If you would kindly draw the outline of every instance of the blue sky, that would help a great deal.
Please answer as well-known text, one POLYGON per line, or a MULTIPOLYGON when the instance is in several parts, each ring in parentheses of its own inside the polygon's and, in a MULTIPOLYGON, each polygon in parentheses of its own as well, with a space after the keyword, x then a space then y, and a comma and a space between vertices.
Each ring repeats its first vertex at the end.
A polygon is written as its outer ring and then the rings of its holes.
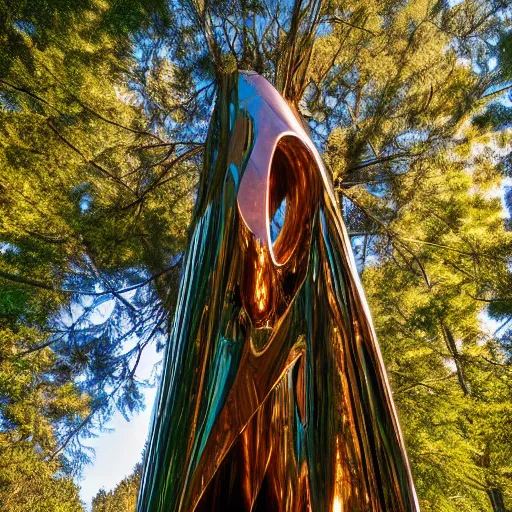
MULTIPOLYGON (((86 466, 79 481, 81 498, 90 510, 91 500, 101 488, 111 490, 125 477, 131 473, 135 464, 141 460, 141 455, 148 433, 149 425, 156 393, 156 388, 145 389, 145 398, 146 406, 145 410, 128 421, 117 411, 105 427, 114 431, 100 433, 97 438, 88 440, 87 444, 95 449, 96 453, 93 464, 86 466)), ((150 345, 144 352, 136 374, 140 379, 149 377, 154 364, 161 358, 161 354, 157 354, 150 345)))

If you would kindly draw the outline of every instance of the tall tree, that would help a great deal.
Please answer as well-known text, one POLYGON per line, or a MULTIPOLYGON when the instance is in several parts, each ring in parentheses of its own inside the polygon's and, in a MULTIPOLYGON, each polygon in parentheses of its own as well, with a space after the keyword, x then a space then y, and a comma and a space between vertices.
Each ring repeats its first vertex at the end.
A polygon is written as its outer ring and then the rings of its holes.
MULTIPOLYGON (((2 217, 0 221, 0 238, 5 249, 0 266, 1 281, 21 295, 32 289, 48 296, 49 304, 41 309, 39 327, 45 338, 39 346, 52 349, 61 380, 75 383, 92 397, 90 414, 62 436, 58 452, 80 447, 78 433, 87 434, 88 428, 106 419, 116 405, 127 415, 143 405, 136 368, 147 342, 163 337, 178 275, 179 255, 184 243, 196 176, 194 162, 202 147, 190 138, 174 142, 163 126, 152 129, 138 98, 127 86, 136 63, 128 36, 113 38, 109 31, 130 22, 117 11, 97 3, 62 14, 56 5, 50 16, 45 9, 28 17, 29 5, 10 15, 7 37, 16 38, 24 48, 21 55, 10 55, 9 65, 0 78, 2 108, 0 141, 2 217)), ((139 28, 144 16, 135 24, 139 28)))
POLYGON ((191 188, 195 182, 194 169, 186 161, 199 153, 200 146, 186 140, 179 144, 162 140, 157 129, 150 132, 143 109, 126 85, 134 59, 128 35, 131 22, 139 29, 147 13, 141 11, 135 21, 100 3, 82 3, 71 7, 49 2, 34 9, 29 2, 1 4, 3 29, 0 35, 7 51, 1 53, 0 80, 0 201, 2 212, 0 219, 0 421, 0 508, 7 511, 38 510, 82 510, 71 476, 90 458, 90 450, 81 442, 99 428, 116 406, 127 415, 143 406, 136 368, 146 343, 165 333, 167 313, 172 307, 172 290, 176 281, 179 253, 185 239, 191 188), (123 34, 114 38, 111 30, 123 34), (152 201, 145 200, 151 190, 152 201))
POLYGON ((396 216, 387 226, 372 257, 366 264, 363 276, 394 390, 424 510, 488 510, 490 501, 494 511, 506 511, 510 506, 512 487, 509 471, 512 453, 507 425, 511 418, 512 383, 509 356, 498 338, 490 333, 481 322, 486 306, 485 292, 496 289, 496 278, 507 275, 507 260, 511 250, 512 236, 503 230, 502 207, 499 198, 488 198, 488 191, 499 181, 500 172, 483 159, 476 163, 471 174, 463 162, 450 156, 428 163, 421 178, 426 183, 420 188, 412 175, 401 177, 396 216))

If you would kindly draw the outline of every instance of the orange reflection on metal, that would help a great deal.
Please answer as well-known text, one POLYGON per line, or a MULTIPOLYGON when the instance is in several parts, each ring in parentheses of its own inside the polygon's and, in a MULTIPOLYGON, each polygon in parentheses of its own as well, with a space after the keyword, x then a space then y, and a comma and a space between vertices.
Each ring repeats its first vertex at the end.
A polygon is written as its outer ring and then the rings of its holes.
POLYGON ((216 110, 206 147, 206 156, 173 330, 168 348, 138 505, 138 512, 240 511, 245 512, 418 512, 418 504, 382 359, 330 179, 304 125, 270 84, 255 73, 228 76, 219 89, 216 110))
POLYGON ((256 306, 261 314, 267 308, 269 296, 269 285, 268 274, 265 263, 267 259, 265 253, 265 248, 258 244, 257 243, 256 250, 258 255, 255 264, 255 290, 254 288, 256 306))

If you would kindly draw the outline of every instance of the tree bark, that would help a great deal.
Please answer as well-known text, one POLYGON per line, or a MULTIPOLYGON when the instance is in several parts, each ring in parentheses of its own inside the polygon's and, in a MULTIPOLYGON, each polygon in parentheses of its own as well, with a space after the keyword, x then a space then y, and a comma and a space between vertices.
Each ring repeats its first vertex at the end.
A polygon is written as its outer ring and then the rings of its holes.
POLYGON ((505 506, 503 494, 502 490, 498 488, 492 488, 486 490, 488 496, 491 502, 493 512, 508 512, 505 506))

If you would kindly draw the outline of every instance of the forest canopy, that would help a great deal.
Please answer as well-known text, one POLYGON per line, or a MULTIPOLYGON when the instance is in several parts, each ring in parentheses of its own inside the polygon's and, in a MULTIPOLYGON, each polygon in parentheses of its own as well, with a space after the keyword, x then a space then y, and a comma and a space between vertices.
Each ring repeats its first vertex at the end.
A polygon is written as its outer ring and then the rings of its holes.
MULTIPOLYGON (((367 294, 397 407, 423 512, 506 511, 512 509, 512 232, 512 8, 507 0, 358 0, 268 1, 58 0, 0 0, 0 510, 7 512, 83 511, 74 479, 94 457, 87 443, 118 409, 128 418, 144 407, 142 389, 150 384, 136 372, 144 350, 165 348, 172 322, 182 261, 217 83, 228 73, 251 69, 265 76, 304 119, 331 173, 367 294)), ((92 510, 134 510, 140 467, 114 491, 98 493, 92 510)))

